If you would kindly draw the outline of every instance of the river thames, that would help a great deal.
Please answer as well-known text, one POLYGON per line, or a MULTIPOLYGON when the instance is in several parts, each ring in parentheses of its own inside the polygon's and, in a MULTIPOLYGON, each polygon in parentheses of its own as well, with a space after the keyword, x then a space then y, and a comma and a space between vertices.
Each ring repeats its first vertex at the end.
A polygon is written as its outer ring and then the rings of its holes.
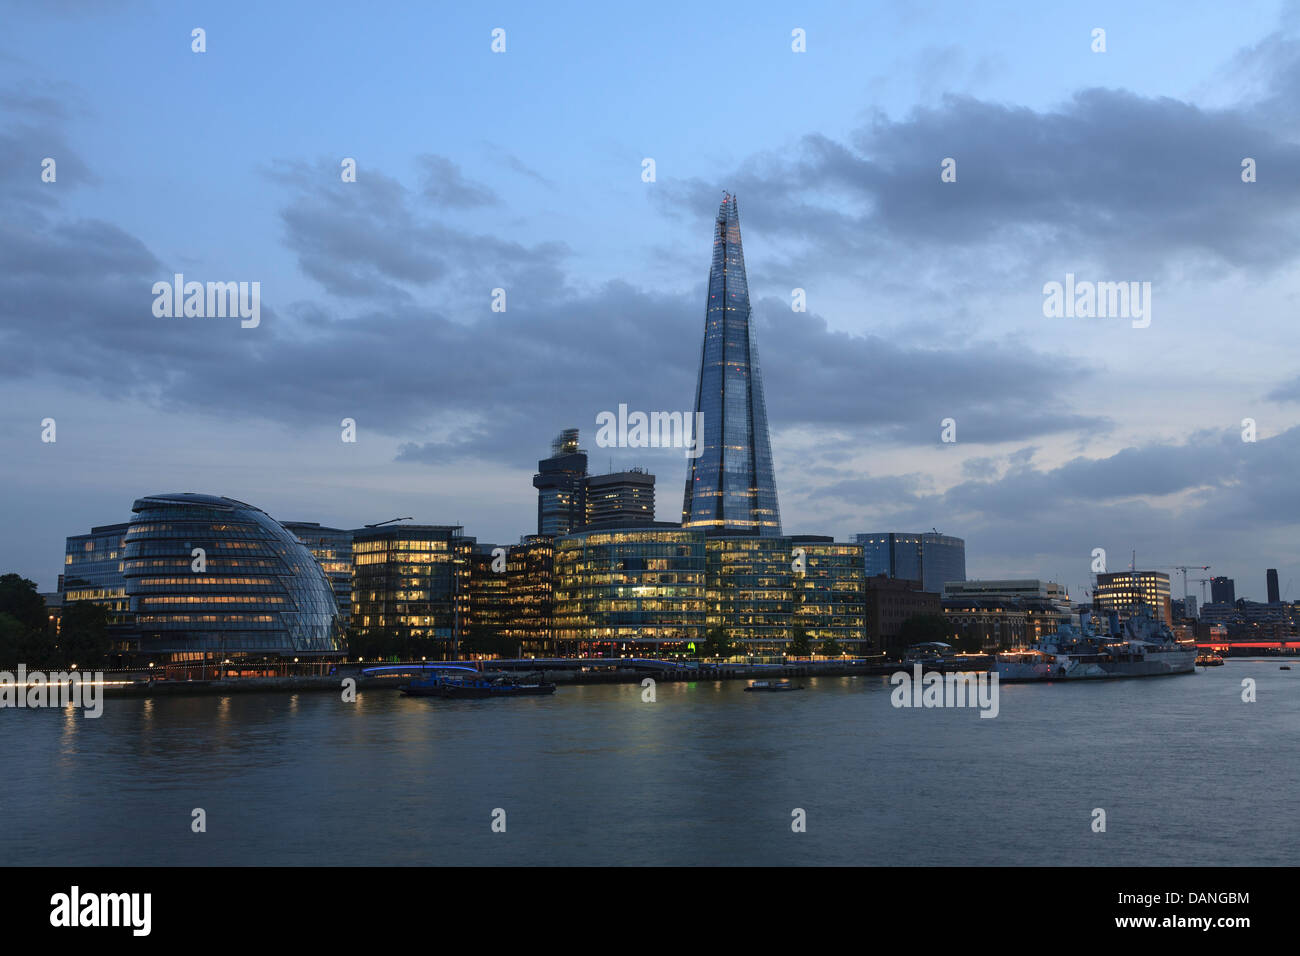
POLYGON ((7 774, 0 795, 5 831, 0 862, 7 865, 714 864, 807 865, 1278 865, 1295 863, 1300 824, 1294 801, 1300 790, 1300 671, 1281 671, 1276 660, 1239 661, 1189 676, 1091 683, 1001 686, 999 716, 981 719, 978 709, 895 709, 887 677, 805 678, 803 692, 745 694, 743 682, 659 683, 655 703, 645 703, 637 685, 561 686, 553 697, 473 701, 406 698, 391 690, 361 692, 353 704, 327 693, 108 699, 98 720, 71 710, 0 710, 7 774), (1241 681, 1256 679, 1257 702, 1243 703, 1241 681), (206 833, 190 829, 195 807, 206 813, 206 833), (806 812, 806 832, 791 831, 796 808, 806 812), (1094 808, 1106 813, 1106 832, 1093 832, 1094 808), (505 833, 492 830, 496 810, 504 810, 505 833))

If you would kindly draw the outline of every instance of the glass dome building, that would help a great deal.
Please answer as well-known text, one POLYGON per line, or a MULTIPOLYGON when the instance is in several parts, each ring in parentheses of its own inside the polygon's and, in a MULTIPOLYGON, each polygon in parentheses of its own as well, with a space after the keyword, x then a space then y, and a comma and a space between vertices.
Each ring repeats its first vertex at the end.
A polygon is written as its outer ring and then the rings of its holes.
POLYGON ((242 657, 338 655, 344 651, 343 633, 331 584, 316 558, 291 532, 258 508, 233 499, 193 493, 151 495, 135 501, 125 541, 124 579, 133 620, 132 647, 139 654, 177 661, 242 657))

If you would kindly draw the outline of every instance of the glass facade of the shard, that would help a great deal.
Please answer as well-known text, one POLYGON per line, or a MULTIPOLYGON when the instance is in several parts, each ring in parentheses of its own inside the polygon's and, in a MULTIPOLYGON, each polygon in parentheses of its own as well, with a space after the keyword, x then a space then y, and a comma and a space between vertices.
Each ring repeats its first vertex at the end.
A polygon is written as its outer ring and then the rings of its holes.
POLYGON ((704 338, 695 409, 704 416, 700 456, 690 459, 684 496, 683 526, 702 529, 709 534, 781 536, 781 527, 774 477, 761 372, 753 328, 737 208, 735 197, 725 193, 715 222, 713 256, 709 279, 704 338))

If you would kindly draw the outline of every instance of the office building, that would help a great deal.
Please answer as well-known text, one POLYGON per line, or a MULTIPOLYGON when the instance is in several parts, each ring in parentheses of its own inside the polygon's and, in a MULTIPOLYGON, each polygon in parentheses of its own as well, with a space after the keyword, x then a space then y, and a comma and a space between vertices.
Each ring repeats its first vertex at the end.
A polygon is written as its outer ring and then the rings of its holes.
POLYGON ((707 628, 723 627, 731 643, 738 646, 742 653, 756 655, 780 653, 791 638, 795 603, 793 558, 790 539, 756 536, 710 537, 706 544, 707 628))
POLYGON ((1097 583, 1092 597, 1098 614, 1104 617, 1112 611, 1117 612, 1121 619, 1126 619, 1136 608, 1145 607, 1158 619, 1172 625, 1172 607, 1169 576, 1164 572, 1137 570, 1097 575, 1097 583))
POLYGON ((752 656, 785 654, 797 630, 803 630, 814 653, 833 640, 849 653, 860 652, 867 644, 865 589, 860 547, 821 536, 769 537, 750 535, 722 536, 662 523, 651 527, 584 531, 555 541, 555 634, 561 650, 606 653, 688 650, 720 627, 737 654, 752 656))
POLYGON ((417 656, 435 658, 454 654, 461 635, 461 620, 468 607, 469 559, 474 550, 474 540, 463 535, 461 526, 431 525, 391 525, 357 530, 353 537, 353 557, 352 630, 361 637, 390 636, 422 651, 417 656))
POLYGON ((849 653, 861 653, 868 649, 866 618, 866 588, 861 546, 854 543, 835 542, 831 537, 803 535, 790 537, 791 552, 797 560, 792 578, 793 592, 793 611, 792 630, 803 630, 814 652, 833 640, 849 653))
POLYGON ((554 637, 561 652, 617 655, 628 652, 648 654, 700 645, 705 636, 705 537, 702 531, 670 527, 635 529, 588 530, 557 538, 554 544, 554 637))
POLYGON ((353 531, 326 527, 314 522, 283 522, 284 526, 294 534, 308 549, 318 561, 331 583, 339 613, 340 622, 346 631, 350 623, 352 582, 352 547, 353 531))
POLYGON ((855 539, 863 547, 865 572, 868 577, 883 574, 891 578, 918 581, 926 592, 943 593, 945 585, 966 580, 965 559, 965 541, 960 538, 935 532, 917 533, 879 532, 858 534, 855 539))
POLYGON ((136 500, 125 539, 123 575, 130 606, 130 649, 141 656, 160 661, 199 661, 243 657, 339 656, 343 651, 343 633, 331 584, 317 560, 291 532, 258 508, 230 498, 186 493, 153 495, 136 500))
POLYGON ((500 556, 492 555, 492 546, 476 546, 468 555, 468 599, 462 622, 463 638, 459 656, 493 655, 516 656, 518 649, 517 641, 505 639, 505 630, 510 618, 508 567, 505 548, 500 556))
POLYGON ((552 442, 551 457, 539 461, 533 484, 538 490, 538 520, 537 533, 555 536, 567 534, 583 525, 586 521, 585 484, 587 473, 587 453, 579 447, 579 429, 566 429, 552 442))
POLYGON ((1233 579, 1222 576, 1217 576, 1210 579, 1211 597, 1211 602, 1217 604, 1235 604, 1235 583, 1233 579))
POLYGON ((1070 598, 1065 588, 1056 582, 1033 579, 982 579, 947 583, 942 592, 945 599, 965 597, 987 597, 1014 600, 1026 598, 1043 598, 1069 607, 1070 598))
POLYGON ((638 467, 629 470, 602 475, 590 475, 585 478, 585 528, 644 526, 655 522, 655 476, 638 467))
POLYGON ((703 436, 695 436, 700 454, 688 461, 681 526, 701 529, 711 534, 781 536, 781 525, 770 445, 762 375, 753 326, 736 200, 725 192, 715 223, 712 261, 709 275, 704 332, 693 422, 702 414, 703 436))
POLYGON ((906 649, 906 642, 902 634, 903 625, 909 618, 925 615, 939 616, 943 614, 943 605, 940 594, 923 590, 919 581, 911 578, 892 578, 885 573, 864 578, 866 634, 871 647, 878 652, 897 657, 906 649))
POLYGON ((554 617, 555 609, 554 539, 549 536, 527 536, 517 545, 510 547, 507 554, 507 596, 508 613, 502 631, 503 638, 518 648, 518 653, 539 656, 548 656, 556 654, 554 617))
POLYGON ((1020 600, 960 596, 943 600, 943 613, 948 622, 955 643, 962 648, 987 652, 1023 647, 1035 639, 1030 627, 1030 613, 1020 600))
POLYGON ((1266 583, 1267 603, 1273 604, 1280 603, 1280 591, 1279 586, 1278 573, 1276 569, 1266 569, 1266 583))
POLYGON ((68 536, 65 543, 64 571, 60 590, 63 604, 85 601, 103 605, 107 609, 109 623, 115 625, 128 622, 130 617, 124 570, 126 538, 129 522, 95 527, 87 534, 68 536))
POLYGON ((1078 625, 1078 616, 1073 610, 1068 592, 1060 583, 1036 579, 987 579, 981 580, 950 582, 943 587, 945 606, 961 607, 964 600, 987 600, 1024 613, 1024 628, 1027 641, 1033 642, 1057 633, 1063 625, 1078 625))

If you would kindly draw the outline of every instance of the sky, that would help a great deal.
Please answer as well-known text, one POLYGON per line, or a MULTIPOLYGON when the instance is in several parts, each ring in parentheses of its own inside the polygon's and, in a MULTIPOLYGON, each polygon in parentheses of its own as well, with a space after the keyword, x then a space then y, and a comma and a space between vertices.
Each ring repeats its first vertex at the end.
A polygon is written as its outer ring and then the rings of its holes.
POLYGON ((1278 568, 1284 599, 1300 599, 1300 376, 1295 324, 1300 278, 1300 7, 1290 3, 825 3, 724 5, 205 3, 51 1, 3 4, 0 61, 0 565, 54 590, 66 536, 129 518, 136 497, 173 490, 225 494, 279 517, 348 528, 406 515, 503 544, 537 530, 532 473, 561 428, 579 427, 595 473, 639 464, 657 475, 657 518, 677 521, 687 463, 680 449, 596 448, 599 412, 693 410, 714 219, 724 188, 737 196, 785 533, 940 530, 967 539, 967 576, 1050 578, 1085 600, 1095 548, 1106 549, 1108 569, 1197 565, 1236 579, 1238 597, 1264 600, 1265 568, 1278 568), (153 286, 178 272, 189 281, 260 282, 262 320, 155 316, 153 286), (1045 283, 1150 282, 1150 320, 1045 315, 1045 283), (356 421, 356 442, 341 441, 343 418, 356 421))

